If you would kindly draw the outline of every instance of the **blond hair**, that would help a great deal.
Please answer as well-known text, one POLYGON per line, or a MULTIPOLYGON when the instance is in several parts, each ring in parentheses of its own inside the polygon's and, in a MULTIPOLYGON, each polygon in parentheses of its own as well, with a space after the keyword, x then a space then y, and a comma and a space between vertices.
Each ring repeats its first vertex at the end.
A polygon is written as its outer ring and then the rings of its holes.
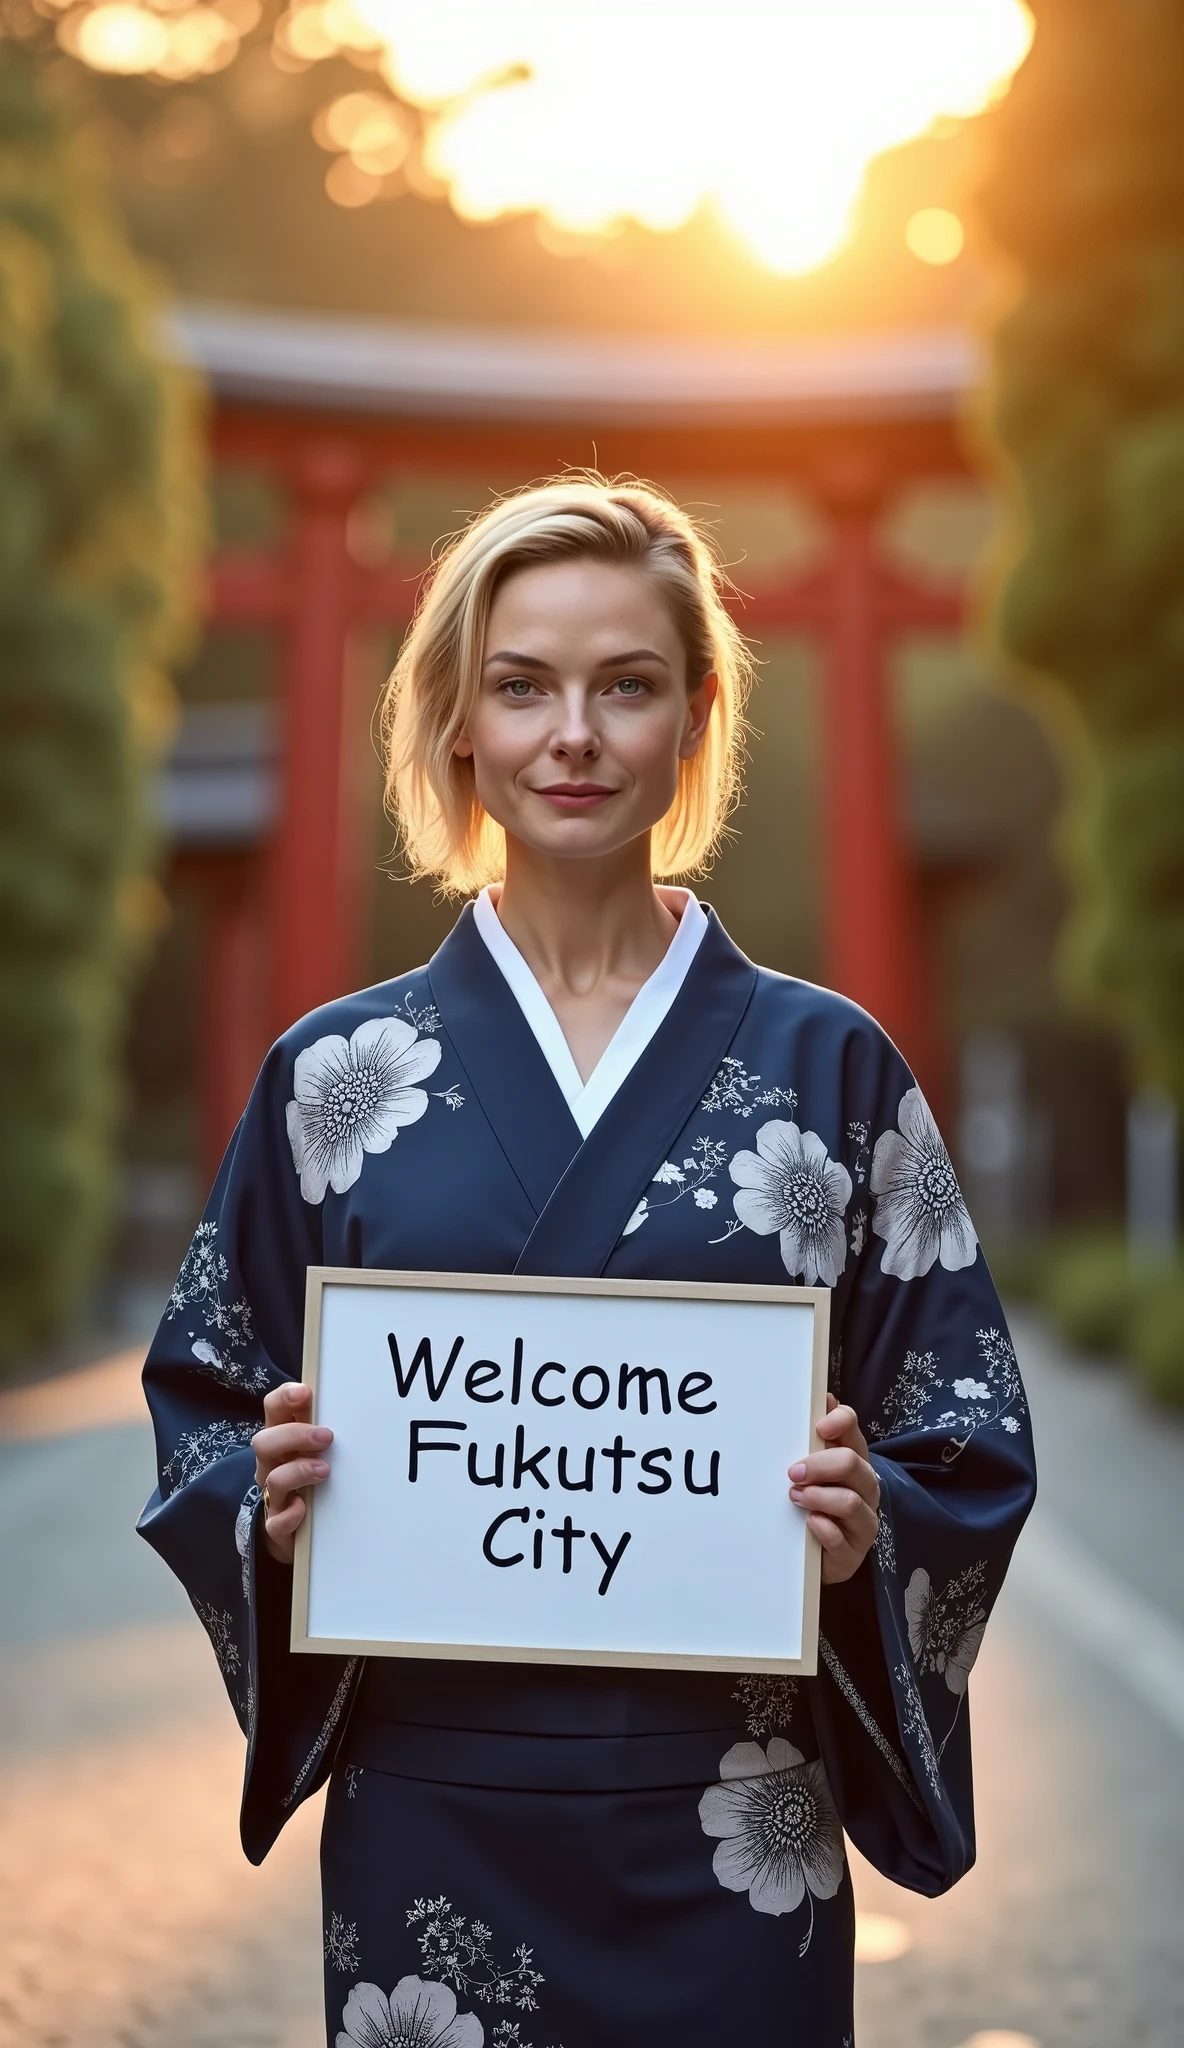
POLYGON ((448 543, 435 565, 382 700, 381 723, 387 808, 398 824, 412 873, 436 878, 449 892, 469 892, 505 875, 505 835, 476 798, 473 760, 454 753, 477 697, 488 616, 495 592, 505 577, 528 566, 582 557, 639 568, 667 600, 686 652, 688 688, 693 691, 710 671, 718 675, 718 693, 702 744, 693 758, 681 760, 675 800, 653 833, 653 872, 659 876, 701 870, 717 846, 739 789, 744 737, 744 707, 753 669, 750 651, 723 603, 724 573, 707 539, 677 503, 652 487, 583 472, 520 490, 493 503, 448 543))

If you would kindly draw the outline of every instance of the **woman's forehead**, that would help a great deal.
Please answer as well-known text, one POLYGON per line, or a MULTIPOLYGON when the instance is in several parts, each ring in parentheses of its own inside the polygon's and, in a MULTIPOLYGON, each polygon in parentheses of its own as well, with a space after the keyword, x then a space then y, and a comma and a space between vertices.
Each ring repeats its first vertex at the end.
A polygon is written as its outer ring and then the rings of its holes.
POLYGON ((677 626, 663 593, 640 568, 575 558, 561 561, 526 565, 512 572, 498 588, 491 604, 485 643, 486 659, 503 647, 522 653, 539 651, 543 642, 558 648, 577 638, 586 650, 594 646, 605 655, 651 647, 667 658, 682 646, 677 626), (528 634, 532 645, 523 644, 528 634))

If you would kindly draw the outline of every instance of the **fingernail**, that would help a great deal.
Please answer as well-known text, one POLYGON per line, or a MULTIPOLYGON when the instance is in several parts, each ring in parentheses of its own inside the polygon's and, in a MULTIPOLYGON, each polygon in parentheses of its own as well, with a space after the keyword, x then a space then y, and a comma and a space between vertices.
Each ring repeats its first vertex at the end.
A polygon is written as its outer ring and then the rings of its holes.
POLYGON ((799 1482, 804 1480, 806 1476, 806 1467, 804 1462, 799 1462, 789 1468, 789 1476, 791 1479, 799 1482))
POLYGON ((322 1461, 315 1461, 311 1467, 312 1472, 316 1478, 320 1479, 328 1476, 330 1469, 329 1465, 322 1461))
POLYGON ((315 1427, 312 1432, 312 1440, 314 1444, 325 1445, 332 1441, 332 1431, 324 1427, 315 1427))
POLYGON ((801 1489, 797 1487, 791 1487, 789 1496, 792 1502, 799 1505, 804 1497, 801 1489))

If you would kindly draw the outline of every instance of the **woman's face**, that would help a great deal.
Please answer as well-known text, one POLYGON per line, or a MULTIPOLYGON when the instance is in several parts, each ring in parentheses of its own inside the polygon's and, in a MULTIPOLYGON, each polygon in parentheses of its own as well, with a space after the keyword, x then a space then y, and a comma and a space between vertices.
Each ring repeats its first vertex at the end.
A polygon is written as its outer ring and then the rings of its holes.
POLYGON ((701 743, 717 690, 714 674, 688 695, 685 650, 662 594, 640 570, 583 559, 527 567, 509 576, 496 593, 489 616, 478 697, 456 753, 473 758, 477 799, 510 837, 543 854, 563 859, 604 857, 648 833, 669 809, 676 792, 679 761, 693 756, 701 743))

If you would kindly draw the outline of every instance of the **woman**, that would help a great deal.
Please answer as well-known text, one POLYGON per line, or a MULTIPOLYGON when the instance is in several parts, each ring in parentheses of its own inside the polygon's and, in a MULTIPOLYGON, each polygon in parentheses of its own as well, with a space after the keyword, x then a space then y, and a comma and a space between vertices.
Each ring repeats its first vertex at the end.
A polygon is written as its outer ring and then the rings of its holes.
POLYGON ((747 2039, 850 2048, 854 1914, 841 1830, 886 1874, 929 1895, 953 1884, 974 1858, 966 1682, 1034 1485, 1027 1410, 1002 1315, 942 1141, 906 1064, 869 1016, 835 994, 752 966, 690 892, 652 879, 703 865, 734 795, 747 664, 706 545, 679 509, 652 490, 564 479, 495 504, 443 556, 393 676, 385 721, 390 790, 413 867, 475 897, 429 965, 298 1022, 269 1053, 171 1298, 145 1372, 162 1465, 141 1530, 180 1575, 211 1638, 249 1744, 241 1838, 259 1861, 296 1805, 331 1776, 322 1848, 328 2040, 342 2047, 706 2048, 747 2039), (822 1651, 816 1680, 288 1655, 291 1561, 308 1494, 330 1472, 331 1430, 312 1426, 300 1372, 304 1276, 309 1264, 822 1284, 833 1289, 833 1394, 817 1448, 787 1473, 822 1550, 822 1651))

